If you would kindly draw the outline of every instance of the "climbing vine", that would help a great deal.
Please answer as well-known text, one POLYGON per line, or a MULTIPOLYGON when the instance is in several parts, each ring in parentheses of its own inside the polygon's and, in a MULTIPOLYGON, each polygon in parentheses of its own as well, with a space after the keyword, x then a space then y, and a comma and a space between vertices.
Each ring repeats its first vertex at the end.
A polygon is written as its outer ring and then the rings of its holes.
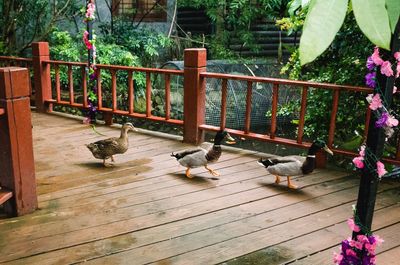
POLYGON ((96 107, 98 99, 97 96, 97 82, 96 59, 96 44, 95 46, 96 39, 96 35, 92 33, 92 24, 95 19, 95 11, 96 9, 94 0, 87 0, 85 11, 85 16, 84 21, 86 25, 86 29, 83 33, 83 41, 88 52, 87 80, 88 88, 86 101, 87 99, 88 109, 87 116, 84 122, 87 123, 92 123, 95 121, 97 109, 96 107))

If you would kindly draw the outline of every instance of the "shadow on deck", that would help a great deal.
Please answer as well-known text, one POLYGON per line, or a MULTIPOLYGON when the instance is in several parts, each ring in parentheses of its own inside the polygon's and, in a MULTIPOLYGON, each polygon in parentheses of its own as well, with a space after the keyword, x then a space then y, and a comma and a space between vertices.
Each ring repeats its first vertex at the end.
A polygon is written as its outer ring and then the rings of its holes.
MULTIPOLYGON (((83 144, 104 138, 96 134, 88 127, 75 120, 57 116, 33 113, 33 126, 36 175, 40 209, 32 214, 16 218, 0 219, 0 263, 11 264, 69 264, 74 263, 99 264, 268 264, 332 264, 332 253, 338 250, 338 243, 351 235, 345 220, 352 215, 351 205, 356 203, 359 179, 346 172, 327 170, 317 170, 307 177, 294 179, 302 188, 296 191, 290 190, 283 185, 273 184, 274 178, 256 164, 256 160, 265 154, 247 151, 224 151, 220 161, 211 167, 221 174, 220 180, 212 180, 204 168, 192 170, 195 178, 189 179, 184 176, 184 169, 169 155, 173 151, 178 151, 189 147, 173 137, 155 136, 139 132, 130 134, 130 148, 126 154, 117 156, 114 168, 104 168, 99 160, 95 160, 83 144)), ((385 239, 385 243, 379 249, 378 264, 396 264, 400 256, 400 210, 399 182, 382 181, 379 189, 373 227, 377 234, 385 239)), ((109 136, 119 135, 118 129, 98 125, 97 130, 109 136)))

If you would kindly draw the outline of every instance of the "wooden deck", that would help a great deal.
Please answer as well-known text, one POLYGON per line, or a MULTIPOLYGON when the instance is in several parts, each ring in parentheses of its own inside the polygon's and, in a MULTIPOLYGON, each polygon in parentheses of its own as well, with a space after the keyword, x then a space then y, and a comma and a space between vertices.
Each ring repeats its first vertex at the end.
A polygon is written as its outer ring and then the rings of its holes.
MULTIPOLYGON (((116 165, 112 168, 103 168, 83 144, 105 137, 96 134, 87 126, 75 120, 57 116, 33 113, 34 150, 40 210, 30 215, 16 218, 0 218, 0 264, 11 264, 175 264, 302 264, 313 265, 332 264, 332 252, 338 250, 338 243, 351 234, 345 222, 352 214, 351 207, 357 196, 359 179, 346 172, 327 170, 318 170, 306 177, 295 179, 295 183, 303 187, 298 191, 289 190, 283 185, 275 185, 271 176, 254 162, 263 154, 246 151, 224 151, 220 161, 211 167, 222 173, 219 180, 211 180, 210 175, 203 168, 192 170, 196 177, 190 180, 184 176, 184 169, 169 155, 173 151, 178 151, 189 147, 172 137, 153 136, 143 132, 130 133, 130 148, 127 153, 116 157, 116 165)), ((378 265, 399 264, 400 254, 400 197, 399 182, 382 181, 377 200, 373 227, 377 234, 385 239, 383 246, 379 248, 378 265)), ((119 129, 98 125, 97 130, 109 136, 119 135, 119 129)))

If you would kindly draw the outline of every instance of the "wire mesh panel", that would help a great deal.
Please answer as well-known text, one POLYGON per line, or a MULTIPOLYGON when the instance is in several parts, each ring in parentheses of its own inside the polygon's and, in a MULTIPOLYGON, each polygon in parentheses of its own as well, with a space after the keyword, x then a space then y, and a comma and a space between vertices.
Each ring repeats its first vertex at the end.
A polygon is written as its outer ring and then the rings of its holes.
MULTIPOLYGON (((270 131, 271 120, 269 114, 271 109, 272 95, 272 84, 254 82, 252 85, 252 97, 250 125, 250 130, 254 132, 265 133, 270 131)), ((227 80, 227 98, 226 121, 226 127, 234 129, 243 130, 245 126, 246 100, 247 92, 247 81, 227 80)), ((279 68, 272 64, 234 64, 220 60, 214 61, 207 61, 207 72, 255 76, 264 76, 273 77, 279 76, 279 68)), ((206 124, 219 126, 221 121, 221 109, 222 79, 206 78, 206 124)), ((279 96, 278 107, 287 105, 301 97, 301 93, 299 89, 295 89, 281 85, 279 91, 279 96)), ((278 115, 279 131, 285 134, 290 131, 293 132, 293 127, 292 120, 299 116, 297 112, 290 115, 278 115)), ((183 70, 183 61, 172 61, 163 65, 162 68, 183 70)), ((182 93, 181 98, 183 97, 183 86, 175 90, 175 93, 182 93)), ((183 111, 183 104, 179 106, 183 111)))

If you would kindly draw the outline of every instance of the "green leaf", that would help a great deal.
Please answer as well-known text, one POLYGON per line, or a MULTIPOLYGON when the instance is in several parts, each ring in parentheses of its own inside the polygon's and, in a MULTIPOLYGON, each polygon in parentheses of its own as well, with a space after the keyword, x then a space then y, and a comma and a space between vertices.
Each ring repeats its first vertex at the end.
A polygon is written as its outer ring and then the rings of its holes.
POLYGON ((394 33, 394 31, 400 15, 400 5, 399 0, 386 0, 386 8, 388 13, 391 30, 391 33, 394 33))
POLYGON ((301 6, 302 0, 292 0, 289 4, 288 12, 290 16, 294 16, 294 12, 301 6))
POLYGON ((310 2, 309 10, 303 27, 303 33, 300 40, 300 60, 302 65, 311 62, 328 48, 343 23, 347 10, 348 0, 319 0, 310 2))
POLYGON ((385 0, 352 0, 353 11, 357 22, 361 30, 371 42, 380 47, 389 50, 390 48, 391 31, 390 29, 389 22, 388 13, 385 7, 385 0))

